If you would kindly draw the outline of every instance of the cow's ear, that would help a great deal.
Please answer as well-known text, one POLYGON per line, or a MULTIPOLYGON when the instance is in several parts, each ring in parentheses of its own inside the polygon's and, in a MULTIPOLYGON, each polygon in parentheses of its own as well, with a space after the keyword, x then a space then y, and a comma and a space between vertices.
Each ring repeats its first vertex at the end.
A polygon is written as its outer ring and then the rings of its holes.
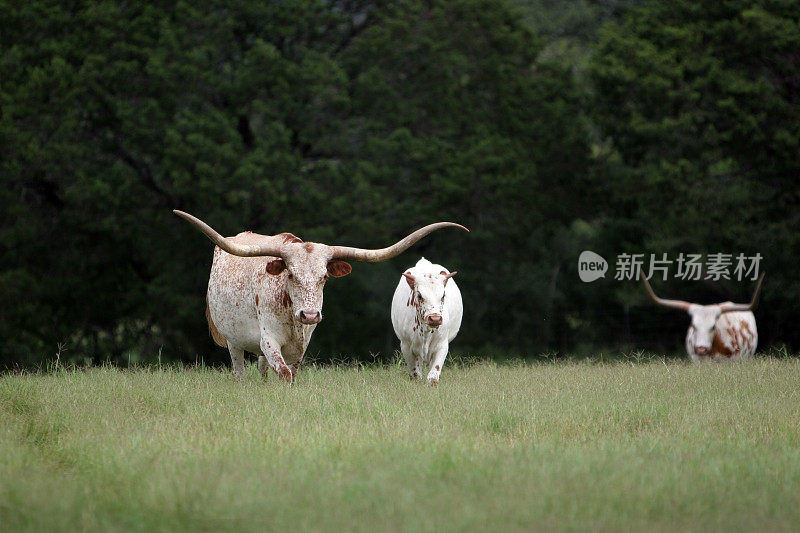
POLYGON ((286 267, 285 263, 283 259, 276 259, 269 262, 266 267, 265 272, 273 275, 277 275, 284 271, 286 267))
POLYGON ((350 264, 344 261, 337 260, 333 260, 328 262, 327 267, 327 272, 329 276, 336 277, 341 277, 347 275, 351 272, 352 268, 350 264))
POLYGON ((415 280, 414 276, 408 272, 404 272, 403 275, 412 291, 414 290, 414 286, 415 280))

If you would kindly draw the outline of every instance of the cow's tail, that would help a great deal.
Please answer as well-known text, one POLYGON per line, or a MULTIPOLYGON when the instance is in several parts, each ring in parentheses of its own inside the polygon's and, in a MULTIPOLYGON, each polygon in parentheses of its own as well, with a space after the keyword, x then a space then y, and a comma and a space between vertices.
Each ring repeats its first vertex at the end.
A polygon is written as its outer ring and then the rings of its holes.
POLYGON ((225 338, 217 329, 212 319, 209 308, 207 303, 205 314, 208 323, 211 336, 216 344, 222 347, 227 347, 227 342, 225 338))

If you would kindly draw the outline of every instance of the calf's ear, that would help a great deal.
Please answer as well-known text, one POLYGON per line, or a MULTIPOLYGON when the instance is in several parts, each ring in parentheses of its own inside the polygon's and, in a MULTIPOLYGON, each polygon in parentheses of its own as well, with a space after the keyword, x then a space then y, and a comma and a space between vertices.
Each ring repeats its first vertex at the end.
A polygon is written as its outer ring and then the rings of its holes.
POLYGON ((412 291, 414 290, 414 286, 415 280, 414 276, 408 272, 404 272, 403 275, 412 291))
POLYGON ((283 259, 275 259, 267 264, 265 271, 272 275, 277 275, 284 271, 286 267, 285 263, 283 259))
POLYGON ((344 261, 337 260, 333 260, 328 262, 327 267, 327 272, 329 276, 336 277, 341 277, 346 275, 350 273, 352 269, 351 265, 344 261))

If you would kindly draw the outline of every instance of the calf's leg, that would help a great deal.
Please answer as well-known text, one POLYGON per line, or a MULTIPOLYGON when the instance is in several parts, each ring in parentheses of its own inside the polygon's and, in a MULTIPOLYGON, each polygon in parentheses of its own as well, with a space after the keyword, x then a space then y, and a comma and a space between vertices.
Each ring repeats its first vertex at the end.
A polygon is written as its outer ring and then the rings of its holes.
POLYGON ((411 347, 411 343, 401 341, 401 350, 404 356, 408 368, 410 379, 414 380, 417 379, 421 379, 421 362, 419 356, 414 353, 411 347))
POLYGON ((449 343, 444 343, 443 345, 436 347, 432 354, 432 363, 427 378, 428 385, 434 386, 438 384, 440 375, 447 355, 449 347, 449 343))

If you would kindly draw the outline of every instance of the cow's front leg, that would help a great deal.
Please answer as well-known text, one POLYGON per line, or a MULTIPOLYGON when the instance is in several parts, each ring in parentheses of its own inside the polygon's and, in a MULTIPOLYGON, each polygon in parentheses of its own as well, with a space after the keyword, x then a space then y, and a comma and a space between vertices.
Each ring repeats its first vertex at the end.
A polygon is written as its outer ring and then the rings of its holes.
POLYGON ((418 355, 414 353, 411 347, 411 343, 401 341, 401 350, 404 356, 409 372, 409 376, 411 380, 421 379, 421 361, 418 355))
MULTIPOLYGON (((293 379, 293 374, 290 368, 285 362, 277 342, 273 340, 262 337, 260 344, 260 348, 268 366, 274 370, 280 379, 285 381, 291 384, 293 379)), ((263 377, 266 373, 266 365, 263 365, 261 358, 259 358, 259 367, 263 377)))
POLYGON ((433 351, 432 363, 427 378, 427 383, 432 386, 438 385, 439 379, 449 348, 449 343, 445 342, 441 345, 436 347, 433 351))
POLYGON ((301 360, 299 360, 289 365, 290 369, 292 373, 292 380, 294 381, 296 378, 297 373, 301 364, 301 360))

